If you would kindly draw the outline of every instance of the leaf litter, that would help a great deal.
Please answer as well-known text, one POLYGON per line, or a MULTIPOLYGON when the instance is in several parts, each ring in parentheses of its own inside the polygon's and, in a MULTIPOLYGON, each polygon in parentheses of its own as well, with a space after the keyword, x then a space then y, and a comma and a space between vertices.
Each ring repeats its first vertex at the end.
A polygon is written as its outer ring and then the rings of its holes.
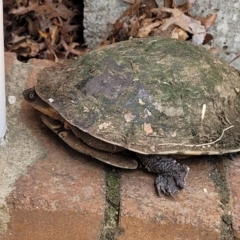
POLYGON ((39 0, 6 0, 4 3, 4 21, 5 47, 6 51, 10 51, 15 52, 20 60, 35 58, 49 59, 58 62, 59 60, 81 55, 85 53, 88 49, 84 46, 83 35, 83 5, 82 1, 59 0, 47 0, 43 1, 39 0))
POLYGON ((178 5, 172 0, 164 0, 164 6, 158 6, 155 0, 136 0, 134 1, 128 0, 125 2, 131 3, 131 5, 120 17, 116 22, 108 27, 108 30, 102 45, 106 45, 136 37, 141 38, 152 36, 159 36, 184 40, 188 40, 197 45, 205 44, 212 40, 213 37, 206 30, 213 25, 217 18, 217 14, 212 14, 205 17, 190 16, 189 11, 193 6, 196 0, 187 0, 184 4, 178 5))
MULTIPOLYGON (((4 18, 5 50, 15 52, 20 60, 26 60, 33 58, 49 59, 58 62, 59 60, 66 59, 82 55, 89 50, 84 43, 83 30, 83 1, 59 0, 6 0, 4 3, 4 18)), ((190 16, 189 11, 193 6, 196 0, 188 0, 184 4, 178 5, 172 0, 164 0, 164 6, 160 6, 153 0, 124 0, 129 4, 129 8, 125 10, 114 24, 108 23, 105 37, 103 41, 98 47, 133 38, 142 38, 152 36, 159 36, 191 41, 195 44, 199 45, 208 43, 213 37, 205 31, 216 22, 217 14, 212 14, 205 17, 190 16)))

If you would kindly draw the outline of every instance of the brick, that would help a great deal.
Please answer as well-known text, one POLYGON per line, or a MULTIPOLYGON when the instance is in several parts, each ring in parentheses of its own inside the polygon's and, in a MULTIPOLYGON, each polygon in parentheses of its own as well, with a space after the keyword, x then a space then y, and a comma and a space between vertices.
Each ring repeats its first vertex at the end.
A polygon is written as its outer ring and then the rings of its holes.
POLYGON ((7 199, 11 218, 9 229, 3 239, 13 239, 24 240, 30 239, 34 240, 41 239, 98 239, 100 235, 104 217, 105 192, 104 175, 101 164, 92 159, 77 153, 70 149, 50 132, 42 126, 43 132, 38 134, 44 134, 44 142, 41 142, 47 150, 46 158, 38 161, 35 165, 29 168, 26 174, 21 177, 15 184, 15 189, 7 199))
POLYGON ((154 181, 154 176, 141 171, 133 172, 125 172, 122 177, 121 200, 121 204, 120 227, 123 228, 124 232, 118 239, 144 240, 165 239, 163 240, 178 239, 212 239, 220 239, 221 233, 221 210, 219 206, 218 196, 213 183, 209 177, 210 171, 210 167, 206 161, 197 159, 193 161, 188 160, 187 164, 190 166, 190 170, 187 181, 187 188, 176 194, 176 200, 164 196, 160 198, 156 194, 153 183, 154 181))
MULTIPOLYGON (((33 86, 36 82, 36 75, 42 67, 52 66, 52 62, 44 60, 32 60, 25 64, 18 62, 15 58, 14 54, 6 53, 6 68, 7 80, 12 82, 7 88, 8 94, 17 96, 17 103, 8 107, 8 121, 7 146, 4 150, 5 155, 1 155, 1 187, 1 200, 13 187, 13 183, 15 189, 6 197, 10 216, 7 232, 0 236, 0 240, 57 239, 99 239, 104 222, 105 197, 105 175, 101 163, 72 150, 40 122, 38 113, 26 104, 22 99, 21 92, 24 88, 33 86)), ((222 223, 221 218, 228 208, 220 203, 220 198, 210 178, 211 167, 202 157, 185 161, 191 168, 187 181, 187 188, 176 195, 176 201, 170 198, 157 196, 153 184, 155 176, 140 170, 136 171, 122 171, 121 204, 119 225, 120 229, 118 239, 152 239, 179 239, 222 239, 222 223)), ((239 178, 240 160, 236 159, 230 166, 228 177, 231 190, 233 228, 235 237, 240 239, 240 219, 238 214, 240 210, 239 178)), ((4 212, 1 204, 0 214, 6 214, 4 205, 4 212)), ((7 222, 7 216, 4 221, 7 222)))
POLYGON ((11 219, 9 229, 6 234, 6 239, 13 239, 24 240, 30 239, 34 240, 41 239, 98 239, 101 233, 104 215, 104 177, 101 168, 90 161, 94 161, 70 152, 71 148, 66 151, 62 145, 54 147, 49 144, 53 152, 49 157, 38 162, 35 166, 31 167, 25 175, 18 180, 15 186, 16 188, 8 198, 8 204, 10 211, 11 219))
MULTIPOLYGON (((78 153, 70 148, 53 133, 41 122, 38 112, 30 107, 22 98, 21 94, 22 90, 22 85, 11 89, 11 86, 18 86, 13 83, 8 90, 16 96, 17 100, 15 105, 9 106, 8 114, 10 118, 9 125, 10 129, 7 135, 8 143, 5 150, 6 165, 9 165, 8 169, 11 169, 11 174, 6 174, 5 178, 11 177, 18 178, 14 185, 14 190, 10 193, 6 199, 10 217, 10 221, 8 225, 8 230, 0 236, 0 240, 30 240, 49 239, 53 240, 78 239, 99 239, 104 219, 105 199, 105 173, 103 169, 103 164, 91 158, 78 153), (27 157, 37 158, 28 162, 32 165, 25 170, 26 165, 20 164, 18 165, 16 161, 26 162, 27 157), (32 144, 26 148, 26 136, 33 139, 32 144), (19 148, 19 152, 15 155, 9 154, 11 146, 14 146, 13 152, 19 148), (34 155, 35 151, 42 151, 42 154, 34 155), (18 142, 19 147, 15 146, 12 141, 18 142), (21 171, 16 169, 20 167, 25 168, 21 171), (24 151, 20 150, 23 145, 24 151)), ((25 86, 31 86, 35 85, 36 79, 36 74, 44 67, 52 65, 52 62, 43 60, 32 60, 26 64, 21 63, 10 56, 6 62, 6 68, 8 72, 9 81, 18 80, 18 76, 21 76, 19 81, 25 80, 25 86)))
MULTIPOLYGON (((29 67, 27 79, 27 86, 33 87, 36 83, 36 76, 40 70, 44 68, 53 66, 55 63, 52 61, 41 59, 43 60, 36 59, 32 59, 27 63, 29 66, 29 67)), ((51 81, 51 79, 46 79, 46 81, 51 81)))
POLYGON ((5 73, 6 75, 9 74, 13 65, 14 61, 18 61, 16 59, 16 54, 11 52, 7 52, 4 54, 5 68, 5 73))
POLYGON ((229 171, 228 178, 230 186, 231 191, 232 205, 232 225, 234 233, 234 237, 237 239, 240 239, 240 214, 239 216, 240 210, 240 187, 239 189, 240 183, 240 177, 239 179, 240 173, 240 157, 236 157, 232 163, 231 161, 231 165, 229 171))

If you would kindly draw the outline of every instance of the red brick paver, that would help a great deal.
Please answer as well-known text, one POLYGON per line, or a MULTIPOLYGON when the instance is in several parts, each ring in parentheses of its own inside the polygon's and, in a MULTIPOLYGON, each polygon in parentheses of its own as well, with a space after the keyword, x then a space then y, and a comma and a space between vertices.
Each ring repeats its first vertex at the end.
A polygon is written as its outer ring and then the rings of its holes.
POLYGON ((8 198, 8 202, 12 218, 11 219, 9 230, 6 235, 6 239, 32 240, 47 239, 55 240, 64 239, 98 239, 100 235, 104 217, 104 176, 101 167, 91 162, 93 160, 84 158, 79 154, 73 155, 60 144, 61 148, 55 147, 50 144, 52 151, 48 158, 40 161, 33 167, 28 170, 28 173, 19 179, 16 184, 16 188, 8 198))
POLYGON ((235 158, 231 165, 228 177, 231 189, 232 197, 232 210, 233 224, 234 236, 238 239, 240 239, 240 157, 236 158, 235 158))
POLYGON ((156 194, 153 184, 154 179, 151 175, 141 172, 129 173, 125 173, 122 179, 122 185, 121 194, 122 192, 121 207, 120 226, 126 231, 118 239, 145 240, 155 240, 162 239, 166 240, 177 239, 181 240, 192 239, 220 239, 221 229, 221 211, 218 200, 218 195, 212 182, 209 177, 210 171, 209 165, 203 161, 195 160, 194 163, 189 162, 190 170, 187 181, 187 188, 176 195, 176 200, 164 197, 159 198, 156 194))
MULTIPOLYGON (((10 221, 7 232, 0 236, 0 240, 37 240, 41 239, 62 240, 69 239, 73 240, 86 239, 99 239, 104 221, 105 199, 105 176, 102 164, 95 160, 77 153, 71 149, 49 130, 44 125, 41 121, 38 113, 29 106, 22 99, 21 93, 23 89, 19 88, 19 92, 15 95, 17 100, 22 102, 21 107, 14 117, 16 122, 11 127, 19 124, 29 130, 21 133, 36 139, 38 146, 29 146, 28 151, 34 152, 36 147, 40 146, 43 152, 44 158, 38 160, 36 164, 28 168, 26 174, 22 175, 15 183, 15 190, 7 197, 7 201, 10 215, 10 221)), ((52 65, 52 62, 44 60, 32 60, 27 64, 20 63, 14 58, 12 54, 6 54, 6 74, 10 74, 7 79, 11 79, 11 73, 18 82, 17 75, 20 70, 27 73, 25 79, 18 79, 26 82, 26 88, 34 86, 36 81, 36 74, 44 67, 52 65)), ((21 157, 24 161, 25 156, 21 154, 21 157)), ((12 144, 10 138, 8 144, 12 144)), ((16 140, 19 136, 14 136, 16 140)))
MULTIPOLYGON (((14 126, 20 125, 24 127, 19 134, 26 134, 29 138, 33 137, 40 147, 42 154, 20 177, 15 183, 15 188, 6 199, 8 204, 10 219, 7 232, 0 236, 0 240, 28 240, 47 239, 51 240, 80 239, 86 240, 99 239, 104 224, 105 198, 105 174, 102 164, 95 160, 75 152, 67 146, 62 141, 43 125, 39 118, 37 113, 22 100, 20 87, 17 99, 21 99, 13 124, 9 126, 14 133, 14 126)), ((119 224, 120 229, 118 239, 136 240, 175 239, 181 240, 190 239, 209 240, 222 239, 222 217, 226 209, 220 201, 219 193, 210 177, 212 173, 210 164, 203 157, 190 160, 184 160, 191 168, 187 182, 187 188, 176 195, 176 200, 164 197, 160 198, 157 196, 153 185, 154 175, 141 171, 121 171, 121 204, 119 224)), ((229 212, 232 216, 233 220, 232 224, 235 237, 240 238, 240 193, 239 188, 240 160, 238 159, 233 162, 229 162, 228 182, 231 187, 230 206, 229 212)), ((18 81, 25 81, 25 87, 35 86, 36 74, 41 68, 54 64, 44 60, 32 60, 23 67, 27 77, 18 81)), ((11 75, 12 68, 17 67, 19 72, 23 66, 15 58, 14 54, 6 53, 6 74, 11 75)), ((19 153, 24 162, 26 150, 19 153)), ((36 146, 29 146, 28 151, 34 152, 36 146)), ((15 140, 19 141, 16 135, 15 140)))

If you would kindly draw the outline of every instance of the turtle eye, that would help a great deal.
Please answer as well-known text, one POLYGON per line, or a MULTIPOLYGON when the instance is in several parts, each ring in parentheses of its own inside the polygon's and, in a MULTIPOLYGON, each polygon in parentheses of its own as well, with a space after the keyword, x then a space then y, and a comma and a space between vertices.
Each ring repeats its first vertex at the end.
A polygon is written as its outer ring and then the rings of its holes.
POLYGON ((30 101, 35 101, 36 97, 36 95, 35 91, 30 91, 27 96, 27 99, 30 101))

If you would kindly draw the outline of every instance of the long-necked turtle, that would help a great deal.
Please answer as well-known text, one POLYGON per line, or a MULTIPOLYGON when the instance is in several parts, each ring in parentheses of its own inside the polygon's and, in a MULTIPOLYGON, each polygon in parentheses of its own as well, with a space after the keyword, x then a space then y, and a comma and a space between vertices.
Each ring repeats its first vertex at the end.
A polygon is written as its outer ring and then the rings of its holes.
POLYGON ((181 165, 174 160, 174 155, 218 155, 240 151, 240 78, 238 73, 226 63, 210 55, 204 50, 189 43, 170 39, 148 38, 145 39, 135 39, 96 49, 77 59, 65 64, 46 69, 40 72, 36 86, 23 92, 25 99, 35 108, 44 114, 42 118, 45 124, 56 133, 68 144, 75 149, 109 164, 120 167, 135 169, 138 165, 135 159, 139 159, 142 165, 150 171, 159 174, 155 182, 159 194, 163 192, 171 196, 176 190, 184 188, 189 166, 181 165), (126 150, 132 154, 125 154, 126 150))

